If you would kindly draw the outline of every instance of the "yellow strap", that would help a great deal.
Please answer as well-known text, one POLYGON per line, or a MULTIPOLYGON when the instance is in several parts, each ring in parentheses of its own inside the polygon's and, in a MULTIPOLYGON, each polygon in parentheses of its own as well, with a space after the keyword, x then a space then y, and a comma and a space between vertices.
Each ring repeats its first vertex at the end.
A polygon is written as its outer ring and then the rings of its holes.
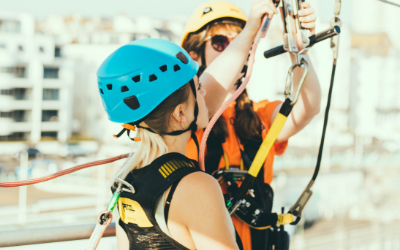
POLYGON ((228 171, 229 167, 230 169, 228 157, 226 153, 224 152, 225 167, 228 171))
POLYGON ((277 225, 275 226, 286 225, 292 223, 294 220, 293 215, 291 214, 278 214, 278 218, 277 225))
POLYGON ((288 118, 280 113, 278 113, 268 133, 260 147, 252 163, 248 172, 248 173, 254 177, 258 177, 257 176, 267 157, 269 153, 271 148, 275 142, 283 127, 287 119, 288 118))

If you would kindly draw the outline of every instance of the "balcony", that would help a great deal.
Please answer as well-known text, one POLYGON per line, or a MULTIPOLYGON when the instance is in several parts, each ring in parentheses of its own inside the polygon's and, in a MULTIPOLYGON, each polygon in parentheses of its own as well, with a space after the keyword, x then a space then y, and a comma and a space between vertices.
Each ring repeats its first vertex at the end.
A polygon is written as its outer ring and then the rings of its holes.
MULTIPOLYGON (((33 101, 31 100, 15 100, 12 96, 10 102, 9 100, 9 105, 12 109, 13 110, 31 110, 33 105, 33 101)), ((2 109, 2 105, 0 100, 0 110, 3 111, 2 109)), ((3 98, 3 97, 4 96, 0 97, 3 98)))
POLYGON ((0 130, 0 136, 4 136, 8 135, 12 133, 13 122, 11 118, 0 117, 0 125, 1 123, 0 130))
POLYGON ((60 123, 56 121, 50 121, 46 122, 42 122, 41 125, 41 131, 58 131, 60 128, 60 123))
POLYGON ((64 85, 64 81, 60 79, 43 79, 43 88, 59 88, 64 85))
POLYGON ((5 95, 0 95, 0 111, 3 112, 9 112, 15 109, 13 104, 14 102, 14 98, 13 96, 5 95))
POLYGON ((11 127, 12 132, 30 132, 32 129, 32 123, 30 122, 13 122, 12 125, 12 129, 11 127))

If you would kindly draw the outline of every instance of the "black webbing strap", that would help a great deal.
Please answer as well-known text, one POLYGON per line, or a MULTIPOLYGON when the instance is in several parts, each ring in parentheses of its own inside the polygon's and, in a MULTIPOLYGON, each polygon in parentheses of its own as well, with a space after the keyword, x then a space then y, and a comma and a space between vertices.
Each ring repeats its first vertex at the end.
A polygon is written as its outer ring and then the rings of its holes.
POLYGON ((334 59, 333 64, 330 86, 328 95, 327 104, 325 112, 323 128, 319 150, 318 155, 316 167, 314 173, 311 180, 315 181, 319 172, 322 157, 324 142, 328 120, 329 113, 331 101, 334 79, 336 68, 336 59, 334 59))
POLYGON ((177 181, 172 185, 168 195, 166 201, 164 209, 164 216, 166 224, 167 226, 168 222, 168 218, 170 206, 172 198, 177 186, 179 183, 181 179, 177 181))

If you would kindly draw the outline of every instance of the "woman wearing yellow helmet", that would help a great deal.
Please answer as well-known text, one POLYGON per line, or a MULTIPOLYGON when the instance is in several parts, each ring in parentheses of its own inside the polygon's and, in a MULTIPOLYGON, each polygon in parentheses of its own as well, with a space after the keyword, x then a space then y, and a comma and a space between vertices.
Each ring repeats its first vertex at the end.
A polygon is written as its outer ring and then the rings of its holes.
MULTIPOLYGON (((254 158, 257 151, 268 131, 282 104, 279 100, 271 102, 266 100, 257 103, 250 100, 245 90, 238 98, 223 114, 215 125, 207 142, 207 154, 205 160, 206 172, 211 174, 217 170, 231 168, 246 169, 254 158)), ((182 47, 188 52, 190 56, 200 64, 200 73, 204 73, 199 80, 209 79, 217 69, 212 62, 221 61, 227 59, 219 57, 222 51, 233 50, 234 43, 245 35, 250 37, 252 42, 256 33, 249 32, 254 25, 251 15, 260 8, 269 9, 271 13, 278 13, 271 0, 255 0, 252 4, 249 19, 239 7, 229 2, 223 1, 212 1, 198 7, 194 12, 187 23, 181 43, 182 47)), ((280 155, 285 151, 288 139, 305 127, 320 110, 321 91, 317 77, 308 58, 310 70, 303 86, 300 97, 264 164, 263 169, 258 176, 257 184, 262 193, 260 196, 265 197, 264 201, 266 209, 271 209, 273 193, 269 186, 272 180, 274 155, 280 155)), ((245 250, 266 249, 267 232, 263 230, 254 230, 234 216, 231 217, 242 240, 245 250)), ((238 80, 237 84, 222 87, 218 84, 203 84, 208 93, 205 99, 211 118, 221 105, 224 99, 230 96, 240 83, 238 80)), ((305 2, 301 5, 304 9, 299 11, 299 19, 303 27, 314 33, 316 16, 309 3, 305 2)), ((243 62, 238 66, 230 72, 238 72, 243 68, 242 73, 245 73, 245 59, 242 54, 236 53, 229 59, 233 62, 243 62)), ((187 148, 187 157, 198 160, 196 147, 193 141, 189 141, 187 148)), ((225 195, 229 195, 234 185, 223 183, 221 187, 225 195)), ((298 82, 302 73, 302 69, 298 67, 294 74, 294 83, 298 82)), ((224 77, 242 78, 237 73, 233 73, 224 77)), ((203 131, 196 131, 197 138, 202 139, 203 131)), ((293 63, 295 58, 291 55, 293 63)))

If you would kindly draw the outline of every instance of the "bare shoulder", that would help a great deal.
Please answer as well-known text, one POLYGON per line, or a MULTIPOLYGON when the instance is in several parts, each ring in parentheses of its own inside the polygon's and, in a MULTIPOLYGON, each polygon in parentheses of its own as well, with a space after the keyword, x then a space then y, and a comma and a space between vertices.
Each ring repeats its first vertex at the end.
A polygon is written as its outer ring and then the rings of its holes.
POLYGON ((202 210, 197 212, 203 213, 207 211, 212 208, 215 211, 221 210, 219 211, 223 212, 226 210, 222 192, 220 187, 216 179, 209 175, 203 172, 195 172, 184 177, 180 182, 175 192, 174 197, 176 203, 180 204, 181 211, 188 211, 187 208, 191 207, 189 214, 196 213, 196 210, 202 210), (195 208, 192 204, 196 204, 195 208))
POLYGON ((202 172, 195 172, 193 173, 188 175, 183 178, 182 179, 179 184, 180 189, 183 189, 182 194, 185 193, 191 194, 206 195, 217 192, 221 193, 221 190, 219 185, 216 179, 210 175, 206 173, 202 172))

